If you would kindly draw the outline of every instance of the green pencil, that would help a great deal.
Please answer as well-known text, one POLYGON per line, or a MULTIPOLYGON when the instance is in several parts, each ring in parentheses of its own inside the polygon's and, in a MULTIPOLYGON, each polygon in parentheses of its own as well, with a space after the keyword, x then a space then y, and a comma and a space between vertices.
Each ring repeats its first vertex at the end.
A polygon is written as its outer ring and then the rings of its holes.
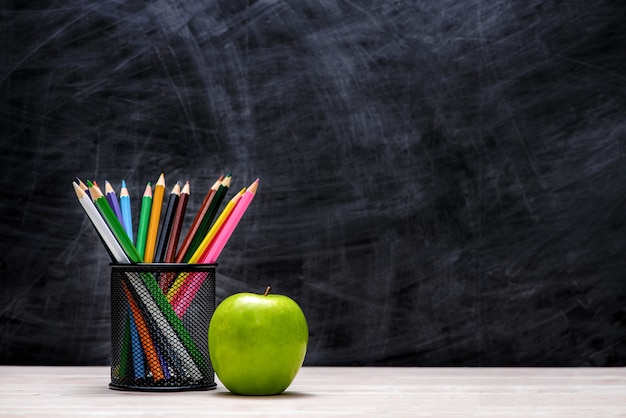
POLYGON ((137 251, 137 250, 130 240, 124 228, 114 213, 105 197, 102 193, 98 186, 94 185, 90 180, 88 184, 91 198, 93 199, 94 203, 99 209, 105 221, 109 226, 115 237, 127 255, 131 262, 137 263, 142 262, 142 258, 137 251))
POLYGON ((152 191, 151 184, 152 183, 148 182, 143 195, 138 229, 137 238, 137 250, 142 259, 144 259, 145 248, 146 246, 147 233, 149 225, 151 211, 152 201, 152 191))

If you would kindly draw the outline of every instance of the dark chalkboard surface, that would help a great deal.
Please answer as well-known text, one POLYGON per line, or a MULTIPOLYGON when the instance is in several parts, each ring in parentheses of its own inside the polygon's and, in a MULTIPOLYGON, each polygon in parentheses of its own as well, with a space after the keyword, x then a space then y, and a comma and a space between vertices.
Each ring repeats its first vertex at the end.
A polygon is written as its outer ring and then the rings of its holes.
POLYGON ((622 1, 529 1, 197 1, 5 0, 0 17, 0 180, 2 184, 0 274, 0 362, 34 364, 107 364, 109 353, 109 258, 72 192, 73 177, 128 184, 136 215, 143 187, 164 171, 168 183, 191 181, 186 231, 206 192, 220 174, 232 171, 234 191, 261 177, 259 193, 221 256, 217 275, 218 301, 237 291, 262 292, 267 284, 297 300, 311 325, 308 365, 527 366, 626 366, 626 39, 622 1))

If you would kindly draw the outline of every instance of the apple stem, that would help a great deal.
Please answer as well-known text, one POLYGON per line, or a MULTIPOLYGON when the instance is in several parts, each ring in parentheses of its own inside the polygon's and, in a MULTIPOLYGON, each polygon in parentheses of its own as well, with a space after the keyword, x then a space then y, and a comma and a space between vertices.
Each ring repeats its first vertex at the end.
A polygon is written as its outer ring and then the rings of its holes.
POLYGON ((269 294, 271 287, 269 286, 268 285, 265 291, 264 296, 267 296, 269 294))

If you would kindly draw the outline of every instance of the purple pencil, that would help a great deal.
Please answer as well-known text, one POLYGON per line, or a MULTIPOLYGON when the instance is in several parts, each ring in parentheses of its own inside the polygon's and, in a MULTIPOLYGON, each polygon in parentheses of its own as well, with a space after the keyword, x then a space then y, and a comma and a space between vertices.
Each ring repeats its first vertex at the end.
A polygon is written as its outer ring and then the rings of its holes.
POLYGON ((119 221, 123 225, 124 223, 123 218, 120 206, 115 192, 113 188, 109 182, 105 180, 105 190, 106 198, 108 202, 119 221))

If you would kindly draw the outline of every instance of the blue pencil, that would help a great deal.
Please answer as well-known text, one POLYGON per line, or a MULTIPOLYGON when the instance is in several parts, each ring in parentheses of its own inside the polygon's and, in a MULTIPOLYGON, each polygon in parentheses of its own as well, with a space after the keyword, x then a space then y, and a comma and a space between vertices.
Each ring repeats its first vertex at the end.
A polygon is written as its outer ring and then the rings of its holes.
POLYGON ((132 348, 133 360, 133 367, 135 378, 138 379, 145 378, 146 374, 145 372, 143 352, 140 341, 140 339, 134 318, 130 309, 128 306, 128 317, 130 320, 130 327, 132 348))
POLYGON ((120 202, 123 224, 125 230, 129 238, 133 244, 135 244, 133 234, 132 218, 130 198, 125 181, 123 179, 120 194, 120 202))
MULTIPOLYGON (((120 204, 118 207, 119 209, 121 205, 120 216, 115 209, 116 199, 114 191, 107 182, 105 186, 110 188, 111 193, 107 192, 107 199, 111 196, 110 202, 114 202, 111 205, 123 226, 131 242, 134 244, 132 225, 132 219, 130 201, 130 197, 124 180, 123 179, 120 194, 120 204)), ((144 361, 139 337, 137 328, 129 308, 129 313, 133 359, 134 372, 137 379, 145 377, 144 361)))

